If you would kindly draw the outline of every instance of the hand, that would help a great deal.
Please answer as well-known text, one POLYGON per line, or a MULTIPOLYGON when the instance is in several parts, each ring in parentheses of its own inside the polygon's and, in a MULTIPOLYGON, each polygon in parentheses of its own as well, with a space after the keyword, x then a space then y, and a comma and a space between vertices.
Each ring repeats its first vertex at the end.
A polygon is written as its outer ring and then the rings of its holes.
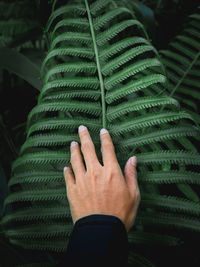
POLYGON ((124 169, 125 175, 125 179, 118 163, 111 137, 107 130, 103 129, 103 133, 100 135, 101 139, 101 144, 102 158, 104 166, 99 163, 95 150, 95 148, 87 128, 84 126, 79 126, 79 134, 81 142, 81 150, 83 154, 86 166, 86 170, 84 166, 78 142, 72 142, 71 149, 71 163, 74 175, 69 167, 64 167, 64 174, 66 185, 67 196, 69 201, 72 218, 74 223, 79 219, 88 215, 97 214, 113 215, 119 218, 124 224, 127 230, 128 231, 133 225, 140 199, 140 193, 137 181, 137 174, 136 167, 137 161, 136 157, 132 157, 133 161, 133 165, 131 162, 131 157, 127 162, 124 169))

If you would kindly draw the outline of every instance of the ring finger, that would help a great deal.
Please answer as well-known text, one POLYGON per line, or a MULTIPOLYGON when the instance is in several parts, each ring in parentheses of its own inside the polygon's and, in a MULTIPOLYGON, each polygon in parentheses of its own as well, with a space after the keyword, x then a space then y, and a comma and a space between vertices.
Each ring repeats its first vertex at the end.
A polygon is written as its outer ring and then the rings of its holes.
POLYGON ((79 145, 78 143, 73 141, 71 144, 70 151, 71 149, 71 157, 70 161, 73 169, 74 175, 75 173, 75 178, 78 179, 78 177, 82 175, 82 174, 85 175, 86 171, 85 167, 83 163, 83 161, 80 150, 79 145))

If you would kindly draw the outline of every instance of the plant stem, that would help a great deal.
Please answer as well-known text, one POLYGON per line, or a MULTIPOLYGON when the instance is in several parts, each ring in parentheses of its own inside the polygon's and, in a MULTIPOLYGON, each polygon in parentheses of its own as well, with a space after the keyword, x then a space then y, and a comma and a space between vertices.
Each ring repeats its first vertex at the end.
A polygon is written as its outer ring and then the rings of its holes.
POLYGON ((86 10, 87 10, 88 18, 90 26, 91 33, 92 37, 93 43, 95 54, 97 67, 99 79, 101 92, 102 108, 102 120, 103 128, 106 128, 106 108, 105 99, 104 84, 102 75, 101 70, 101 68, 99 60, 98 49, 97 47, 95 35, 93 26, 92 19, 89 8, 87 0, 85 0, 86 10))

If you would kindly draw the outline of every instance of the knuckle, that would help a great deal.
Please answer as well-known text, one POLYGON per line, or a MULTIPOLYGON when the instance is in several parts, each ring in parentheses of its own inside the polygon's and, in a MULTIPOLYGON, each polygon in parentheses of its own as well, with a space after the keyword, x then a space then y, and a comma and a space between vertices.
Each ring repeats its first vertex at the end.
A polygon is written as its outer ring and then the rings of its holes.
POLYGON ((110 168, 110 172, 112 177, 117 177, 115 176, 119 175, 119 170, 117 166, 113 165, 113 164, 112 162, 112 167, 110 168))
POLYGON ((89 171, 89 175, 94 178, 97 178, 99 175, 99 173, 97 169, 95 168, 90 170, 89 171))

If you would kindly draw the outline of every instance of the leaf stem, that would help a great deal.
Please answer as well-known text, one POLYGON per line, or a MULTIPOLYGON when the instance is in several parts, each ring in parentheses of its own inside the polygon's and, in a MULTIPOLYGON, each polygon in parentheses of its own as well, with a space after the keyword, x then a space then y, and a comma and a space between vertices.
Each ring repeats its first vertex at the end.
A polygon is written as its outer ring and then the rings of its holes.
POLYGON ((95 35, 93 26, 92 19, 89 8, 87 0, 85 0, 86 10, 87 10, 88 18, 90 26, 91 33, 92 37, 95 54, 97 67, 99 79, 101 92, 102 108, 102 120, 103 128, 106 128, 106 108, 105 99, 104 84, 102 75, 101 70, 101 68, 99 60, 98 48, 97 47, 95 35))

